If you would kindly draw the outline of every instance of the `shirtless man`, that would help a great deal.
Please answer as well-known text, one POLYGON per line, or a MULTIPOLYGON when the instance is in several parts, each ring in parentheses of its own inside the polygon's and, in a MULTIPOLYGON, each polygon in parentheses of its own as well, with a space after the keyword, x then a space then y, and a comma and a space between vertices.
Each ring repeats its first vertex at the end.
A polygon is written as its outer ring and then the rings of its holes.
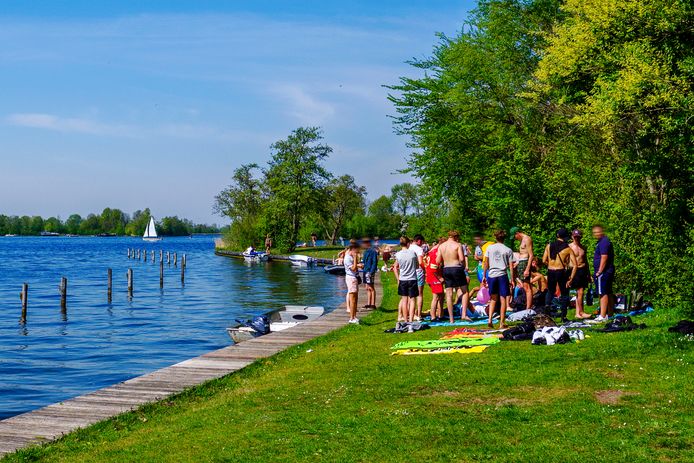
POLYGON ((526 309, 530 309, 532 306, 532 286, 530 282, 531 276, 531 263, 534 257, 532 237, 520 231, 519 227, 513 227, 510 232, 510 235, 516 240, 520 241, 519 250, 519 256, 516 270, 516 274, 521 281, 523 290, 526 295, 526 309))
MULTIPOLYGON (((448 239, 443 243, 439 245, 437 256, 437 264, 440 268, 443 264, 443 276, 446 288, 445 290, 447 309, 449 314, 450 322, 454 324, 453 305, 453 299, 458 289, 462 289, 463 295, 462 308, 467 307, 468 290, 467 285, 467 274, 468 264, 463 251, 459 238, 459 233, 451 230, 448 234, 448 239)), ((471 320, 467 316, 466 311, 462 309, 460 317, 464 320, 471 320)))
POLYGON ((577 263, 576 273, 572 283, 571 288, 577 290, 576 305, 576 319, 582 319, 589 318, 592 316, 584 312, 584 290, 589 287, 590 279, 590 273, 587 262, 586 255, 586 247, 581 244, 582 232, 577 229, 572 232, 572 241, 569 246, 576 257, 577 263))
POLYGON ((566 317, 569 303, 569 290, 575 277, 578 265, 575 255, 567 243, 569 236, 568 230, 561 228, 557 232, 557 241, 547 244, 543 257, 543 262, 548 268, 547 276, 548 284, 548 290, 545 302, 545 306, 551 306, 552 300, 558 287, 561 294, 560 300, 561 316, 563 322, 568 321, 566 317))

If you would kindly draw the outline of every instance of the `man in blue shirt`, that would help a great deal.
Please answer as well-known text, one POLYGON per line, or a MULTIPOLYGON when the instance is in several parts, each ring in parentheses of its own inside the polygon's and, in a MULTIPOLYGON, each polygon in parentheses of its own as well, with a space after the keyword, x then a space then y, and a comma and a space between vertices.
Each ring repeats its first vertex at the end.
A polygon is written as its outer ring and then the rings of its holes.
POLYGON ((375 277, 378 266, 378 253, 372 246, 370 238, 364 238, 362 241, 362 246, 364 250, 363 255, 363 266, 364 282, 366 286, 368 298, 367 304, 363 307, 369 309, 376 309, 375 302, 375 277))
POLYGON ((600 299, 600 314, 595 320, 601 322, 607 320, 608 315, 612 314, 614 302, 613 291, 613 286, 615 274, 614 257, 614 251, 612 243, 605 234, 602 226, 597 225, 592 228, 593 236, 597 241, 594 257, 593 267, 595 272, 594 276, 594 280, 600 299))

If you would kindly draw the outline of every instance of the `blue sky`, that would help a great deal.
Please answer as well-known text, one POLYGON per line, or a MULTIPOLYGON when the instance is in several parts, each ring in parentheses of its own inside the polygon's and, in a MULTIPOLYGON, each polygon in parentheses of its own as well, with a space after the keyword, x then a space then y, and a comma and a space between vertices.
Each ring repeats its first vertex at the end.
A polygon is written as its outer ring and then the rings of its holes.
POLYGON ((456 34, 473 2, 465 1, 252 2, 248 1, 34 1, 4 0, 0 9, 0 213, 52 215, 84 214, 110 206, 129 211, 150 206, 156 216, 179 215, 198 221, 225 223, 210 211, 214 195, 228 183, 233 169, 247 162, 264 163, 269 157, 269 145, 301 125, 321 125, 327 141, 335 150, 327 166, 337 174, 350 173, 366 187, 371 198, 388 192, 391 186, 408 178, 392 173, 404 166, 407 140, 394 134, 388 115, 394 112, 381 85, 396 83, 399 76, 418 74, 404 62, 410 58, 428 56, 437 40, 434 33, 456 34))

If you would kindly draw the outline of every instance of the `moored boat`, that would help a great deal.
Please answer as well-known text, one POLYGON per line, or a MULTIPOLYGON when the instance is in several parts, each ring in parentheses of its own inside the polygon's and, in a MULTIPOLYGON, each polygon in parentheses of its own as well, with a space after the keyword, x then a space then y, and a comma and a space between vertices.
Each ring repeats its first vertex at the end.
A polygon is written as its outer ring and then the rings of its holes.
POLYGON ((325 308, 318 306, 306 306, 288 305, 283 309, 270 312, 266 315, 255 317, 252 321, 246 322, 242 322, 237 320, 238 324, 227 328, 227 332, 232 340, 236 343, 238 343, 273 332, 282 331, 307 321, 315 320, 324 314, 325 308))
POLYGON ((250 262, 263 262, 267 261, 269 257, 268 253, 256 251, 254 247, 250 247, 242 253, 245 261, 250 262))
POLYGON ((290 255, 289 259, 292 265, 299 266, 311 266, 316 263, 316 259, 312 257, 304 255, 290 255))
POLYGON ((326 265, 323 270, 327 273, 334 275, 342 276, 346 275, 346 271, 345 270, 344 265, 326 265))

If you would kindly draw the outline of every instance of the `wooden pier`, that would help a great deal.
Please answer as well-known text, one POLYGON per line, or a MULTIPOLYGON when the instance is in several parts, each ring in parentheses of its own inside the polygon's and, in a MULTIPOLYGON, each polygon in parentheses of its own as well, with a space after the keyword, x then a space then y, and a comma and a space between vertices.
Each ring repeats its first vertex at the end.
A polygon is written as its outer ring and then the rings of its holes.
MULTIPOLYGON (((244 368, 257 360, 269 357, 290 347, 301 344, 345 326, 349 318, 344 305, 317 319, 280 332, 276 332, 235 345, 229 346, 105 388, 0 421, 0 456, 27 447, 52 441, 70 432, 135 409, 145 404, 156 402, 210 380, 219 378, 244 368)), ((380 281, 376 281, 376 301, 379 305, 382 295, 380 281)), ((365 288, 360 286, 360 302, 367 299, 365 288)))

